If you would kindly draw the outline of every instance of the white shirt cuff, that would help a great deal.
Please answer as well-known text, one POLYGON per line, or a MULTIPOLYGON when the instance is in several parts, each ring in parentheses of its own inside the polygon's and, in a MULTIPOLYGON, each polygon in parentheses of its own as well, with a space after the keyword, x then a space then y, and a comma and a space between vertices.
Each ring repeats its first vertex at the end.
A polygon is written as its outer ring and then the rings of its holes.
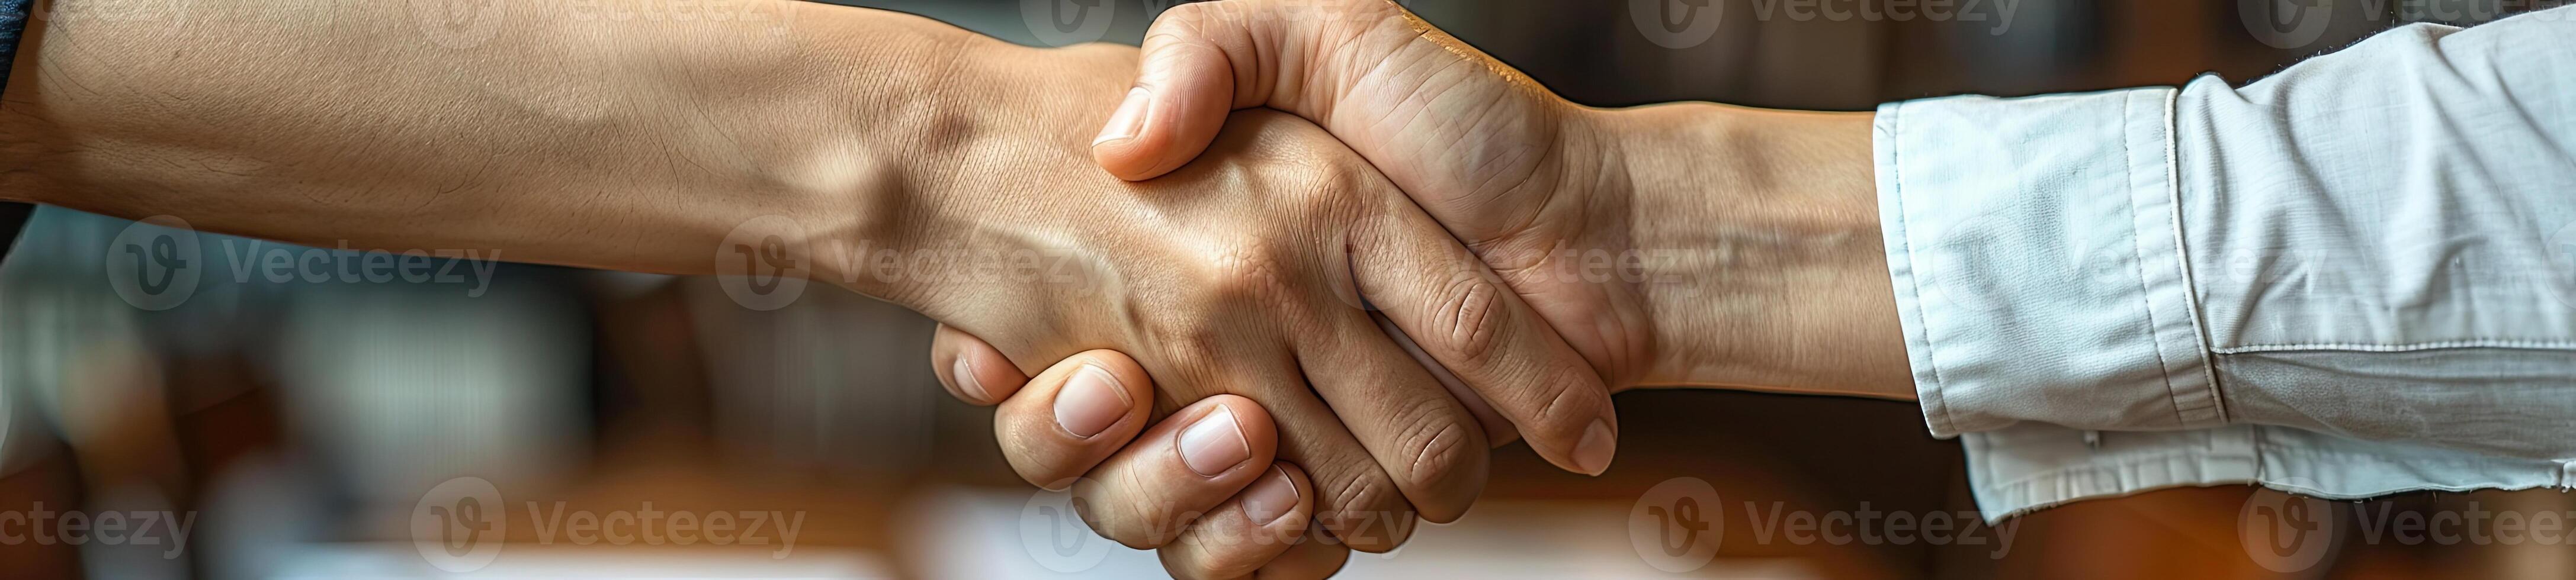
POLYGON ((2012 99, 1957 97, 1885 104, 1878 111, 1874 135, 1880 208, 1889 266, 1920 400, 1934 436, 2002 429, 2026 421, 2097 430, 2179 430, 2225 424, 2178 236, 2172 88, 2143 89, 2012 99))

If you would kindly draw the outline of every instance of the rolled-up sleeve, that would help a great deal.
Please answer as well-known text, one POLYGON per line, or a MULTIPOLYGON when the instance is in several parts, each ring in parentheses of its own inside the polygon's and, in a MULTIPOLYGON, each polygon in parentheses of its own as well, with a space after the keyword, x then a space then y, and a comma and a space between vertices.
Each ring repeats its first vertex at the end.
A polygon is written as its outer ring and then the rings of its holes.
POLYGON ((2208 360, 2180 238, 2174 131, 2174 88, 2146 88, 2101 93, 2013 99, 1961 97, 1889 104, 1879 109, 1875 138, 1884 240, 1917 386, 1930 428, 1938 436, 1999 429, 2025 420, 2098 429, 2165 430, 2224 425, 2226 418, 2208 360))
POLYGON ((2420 489, 2564 487, 2576 481, 2576 152, 2576 7, 2561 7, 2467 28, 2408 24, 2241 88, 2208 76, 2184 86, 2014 99, 1959 97, 1888 104, 1879 110, 1875 136, 1881 218, 1903 329, 1926 422, 1936 436, 1965 438, 1976 495, 1990 515, 2165 486, 2252 482, 2342 498, 2420 489))

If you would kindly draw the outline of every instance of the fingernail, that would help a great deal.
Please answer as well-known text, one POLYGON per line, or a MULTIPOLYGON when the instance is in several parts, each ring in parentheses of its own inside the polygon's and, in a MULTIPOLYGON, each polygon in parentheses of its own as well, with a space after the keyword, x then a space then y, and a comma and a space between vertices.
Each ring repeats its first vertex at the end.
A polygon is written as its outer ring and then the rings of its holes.
POLYGON ((1132 89, 1093 143, 1094 147, 1107 143, 1132 139, 1140 133, 1152 100, 1152 94, 1141 86, 1132 89))
POLYGON ((984 389, 967 358, 961 355, 957 358, 952 366, 952 377, 959 390, 974 402, 980 404, 991 403, 989 392, 984 389))
POLYGON ((1076 371, 1056 397, 1054 411, 1061 427, 1078 437, 1088 438, 1098 434, 1116 422, 1130 410, 1132 403, 1116 378, 1110 373, 1097 367, 1087 365, 1076 371))
POLYGON ((1296 508, 1300 497, 1292 479, 1282 468, 1274 466, 1270 475, 1261 479, 1244 492, 1243 508, 1251 521, 1260 526, 1266 526, 1286 516, 1296 508))
POLYGON ((1219 405, 1216 410, 1182 432, 1179 437, 1179 452, 1190 469, 1202 476, 1214 476, 1248 460, 1250 456, 1248 442, 1240 430, 1230 409, 1219 405))
POLYGON ((1606 470, 1615 453, 1615 438, 1605 420, 1596 419, 1587 429, 1578 444, 1573 457, 1579 468, 1589 475, 1598 475, 1606 470))

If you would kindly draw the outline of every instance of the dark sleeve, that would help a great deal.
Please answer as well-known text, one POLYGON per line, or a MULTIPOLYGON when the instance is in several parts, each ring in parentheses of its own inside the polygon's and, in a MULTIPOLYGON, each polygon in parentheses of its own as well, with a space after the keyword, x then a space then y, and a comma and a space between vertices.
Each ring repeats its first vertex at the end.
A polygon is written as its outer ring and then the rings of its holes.
MULTIPOLYGON (((27 26, 30 6, 33 0, 0 0, 0 87, 5 87, 15 58, 20 39, 27 26)), ((0 258, 4 258, 11 250, 33 208, 32 204, 0 202, 0 258)))

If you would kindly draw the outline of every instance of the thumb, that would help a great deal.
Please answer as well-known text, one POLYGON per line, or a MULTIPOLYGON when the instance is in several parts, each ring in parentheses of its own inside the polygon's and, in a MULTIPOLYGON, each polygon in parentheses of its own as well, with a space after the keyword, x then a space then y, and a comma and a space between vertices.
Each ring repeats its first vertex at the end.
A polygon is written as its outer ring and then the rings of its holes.
POLYGON ((1112 174, 1125 180, 1142 181, 1171 172, 1200 155, 1211 143, 1232 110, 1260 106, 1278 76, 1294 73, 1262 64, 1260 46, 1278 47, 1279 41, 1256 42, 1283 34, 1272 18, 1255 18, 1256 3, 1223 1, 1183 4, 1167 10, 1149 29, 1141 47, 1140 74, 1136 84, 1092 145, 1096 162, 1112 174))

